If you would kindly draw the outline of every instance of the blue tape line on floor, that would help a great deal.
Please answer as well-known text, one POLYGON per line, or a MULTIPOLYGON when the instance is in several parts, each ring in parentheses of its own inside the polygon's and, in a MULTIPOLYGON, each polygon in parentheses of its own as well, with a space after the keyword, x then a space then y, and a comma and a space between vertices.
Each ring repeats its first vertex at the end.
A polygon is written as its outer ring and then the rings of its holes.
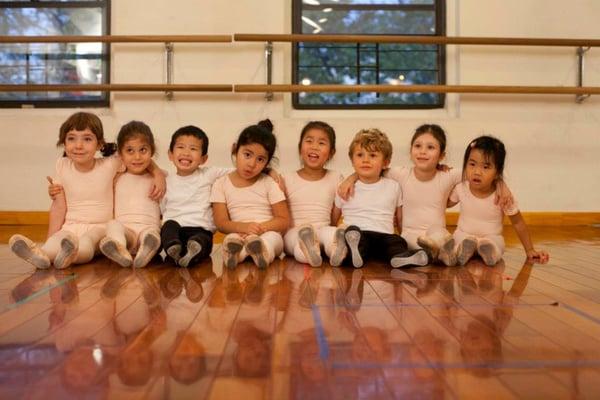
POLYGON ((313 305, 312 307, 312 311, 315 328, 315 334, 317 342, 319 349, 319 355, 322 360, 327 360, 329 356, 329 348, 326 337, 323 327, 319 310, 317 306, 313 305))
POLYGON ((583 311, 575 307, 569 305, 565 303, 559 303, 560 305, 561 306, 574 313, 593 322, 597 324, 600 324, 600 319, 590 315, 583 311))
POLYGON ((6 309, 14 309, 28 302, 45 294, 49 292, 53 289, 57 287, 61 286, 70 281, 76 278, 76 274, 74 273, 62 279, 53 284, 47 286, 25 298, 14 303, 6 305, 6 309))

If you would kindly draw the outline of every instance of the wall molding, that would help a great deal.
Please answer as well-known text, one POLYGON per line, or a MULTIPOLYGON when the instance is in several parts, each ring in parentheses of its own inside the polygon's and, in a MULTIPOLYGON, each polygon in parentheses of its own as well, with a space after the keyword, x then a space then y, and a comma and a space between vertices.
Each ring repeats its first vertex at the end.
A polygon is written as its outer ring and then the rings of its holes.
MULTIPOLYGON (((600 212, 547 212, 522 212, 523 216, 527 224, 539 226, 574 226, 600 224, 600 212)), ((0 211, 0 225, 48 225, 48 211, 0 211)), ((446 212, 446 218, 447 224, 451 226, 456 225, 458 218, 458 212, 446 212)), ((510 225, 509 219, 505 217, 504 222, 505 225, 510 225)))

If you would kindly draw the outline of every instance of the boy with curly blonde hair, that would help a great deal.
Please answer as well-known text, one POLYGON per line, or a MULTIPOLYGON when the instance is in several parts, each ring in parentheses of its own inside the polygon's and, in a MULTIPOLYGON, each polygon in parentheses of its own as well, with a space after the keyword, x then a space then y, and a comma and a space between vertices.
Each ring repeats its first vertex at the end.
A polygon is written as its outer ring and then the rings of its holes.
POLYGON ((373 128, 360 130, 355 136, 349 147, 349 156, 358 179, 355 185, 354 196, 347 201, 336 195, 332 219, 336 221, 343 215, 344 223, 348 225, 345 232, 345 237, 350 253, 345 261, 350 262, 356 268, 362 267, 365 260, 374 259, 390 263, 393 268, 408 266, 420 266, 428 264, 428 257, 423 250, 409 250, 406 241, 394 232, 394 218, 401 209, 401 190, 397 181, 383 177, 383 171, 389 167, 393 151, 391 143, 385 133, 373 128))

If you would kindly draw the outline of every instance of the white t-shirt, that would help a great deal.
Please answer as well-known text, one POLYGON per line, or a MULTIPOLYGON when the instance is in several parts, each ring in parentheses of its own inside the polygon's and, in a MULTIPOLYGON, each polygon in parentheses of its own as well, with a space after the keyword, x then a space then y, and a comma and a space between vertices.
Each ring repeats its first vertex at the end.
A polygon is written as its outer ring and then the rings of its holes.
POLYGON ((226 204, 231 221, 242 222, 265 222, 271 220, 273 216, 271 205, 285 200, 285 195, 274 180, 268 175, 261 174, 258 180, 250 186, 239 188, 233 185, 229 176, 223 176, 216 181, 213 186, 210 198, 211 203, 224 203, 226 204))
POLYGON ((337 187, 343 177, 339 172, 328 170, 322 179, 315 181, 310 181, 303 178, 295 171, 284 176, 288 196, 288 200, 292 222, 292 227, 296 227, 305 224, 311 224, 316 227, 329 226, 331 221, 331 212, 334 202, 337 187))
POLYGON ((465 181, 455 187, 450 196, 450 199, 455 202, 460 202, 460 213, 457 228, 467 234, 479 237, 489 235, 502 235, 503 223, 503 215, 516 215, 519 211, 516 201, 509 207, 503 210, 495 203, 495 192, 484 198, 479 198, 473 195, 469 187, 469 183, 465 181))
POLYGON ((206 167, 201 167, 189 176, 180 176, 176 174, 169 174, 166 179, 167 185, 167 191, 161 203, 161 209, 163 216, 163 222, 169 220, 173 220, 177 222, 183 227, 201 227, 213 232, 216 230, 210 200, 211 187, 218 178, 232 171, 232 168, 206 167))
POLYGON ((375 183, 367 184, 360 181, 356 182, 354 196, 347 201, 342 199, 336 193, 335 202, 336 207, 340 208, 342 212, 345 225, 356 225, 362 230, 366 230, 390 234, 394 233, 394 218, 396 209, 401 205, 401 194, 400 185, 392 179, 386 178, 382 178, 375 183))

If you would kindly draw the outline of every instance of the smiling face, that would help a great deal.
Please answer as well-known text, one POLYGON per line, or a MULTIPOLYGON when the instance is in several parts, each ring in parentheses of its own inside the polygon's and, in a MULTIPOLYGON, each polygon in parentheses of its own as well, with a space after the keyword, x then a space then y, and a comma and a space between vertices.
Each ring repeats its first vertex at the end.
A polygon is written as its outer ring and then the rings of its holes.
POLYGON ((302 139, 300 146, 300 157, 305 168, 316 170, 323 169, 324 166, 331 157, 331 145, 327 133, 320 129, 311 129, 307 131, 302 139))
POLYGON ((120 152, 121 158, 128 172, 138 175, 146 173, 152 159, 152 152, 150 144, 141 136, 135 136, 125 142, 120 152))
POLYGON ((374 183, 378 181, 381 175, 383 169, 389 165, 390 161, 389 159, 385 160, 383 153, 380 151, 366 149, 358 144, 353 150, 351 159, 353 167, 359 178, 359 180, 365 183, 374 183))
POLYGON ((267 165, 269 161, 268 152, 261 144, 255 143, 248 144, 239 146, 236 155, 236 167, 237 173, 243 180, 251 181, 258 177, 267 165))
POLYGON ((199 166, 205 163, 208 157, 207 155, 202 155, 202 140, 190 135, 182 135, 177 138, 172 150, 169 151, 168 156, 175 166, 177 170, 177 174, 181 176, 186 176, 190 175, 197 170, 199 166))
POLYGON ((490 194, 494 189, 494 183, 497 176, 497 169, 492 159, 488 157, 479 149, 471 149, 466 166, 465 174, 470 186, 471 190, 481 194, 490 194))
POLYGON ((88 170, 92 168, 94 164, 95 153, 100 149, 100 145, 96 136, 91 130, 87 128, 83 130, 71 130, 66 135, 64 143, 64 150, 67 157, 73 161, 77 169, 82 170, 88 170))
POLYGON ((413 142, 411 148, 411 159, 417 169, 426 172, 435 170, 439 162, 443 159, 444 155, 441 151, 440 144, 436 138, 430 133, 424 133, 417 137, 413 142))

